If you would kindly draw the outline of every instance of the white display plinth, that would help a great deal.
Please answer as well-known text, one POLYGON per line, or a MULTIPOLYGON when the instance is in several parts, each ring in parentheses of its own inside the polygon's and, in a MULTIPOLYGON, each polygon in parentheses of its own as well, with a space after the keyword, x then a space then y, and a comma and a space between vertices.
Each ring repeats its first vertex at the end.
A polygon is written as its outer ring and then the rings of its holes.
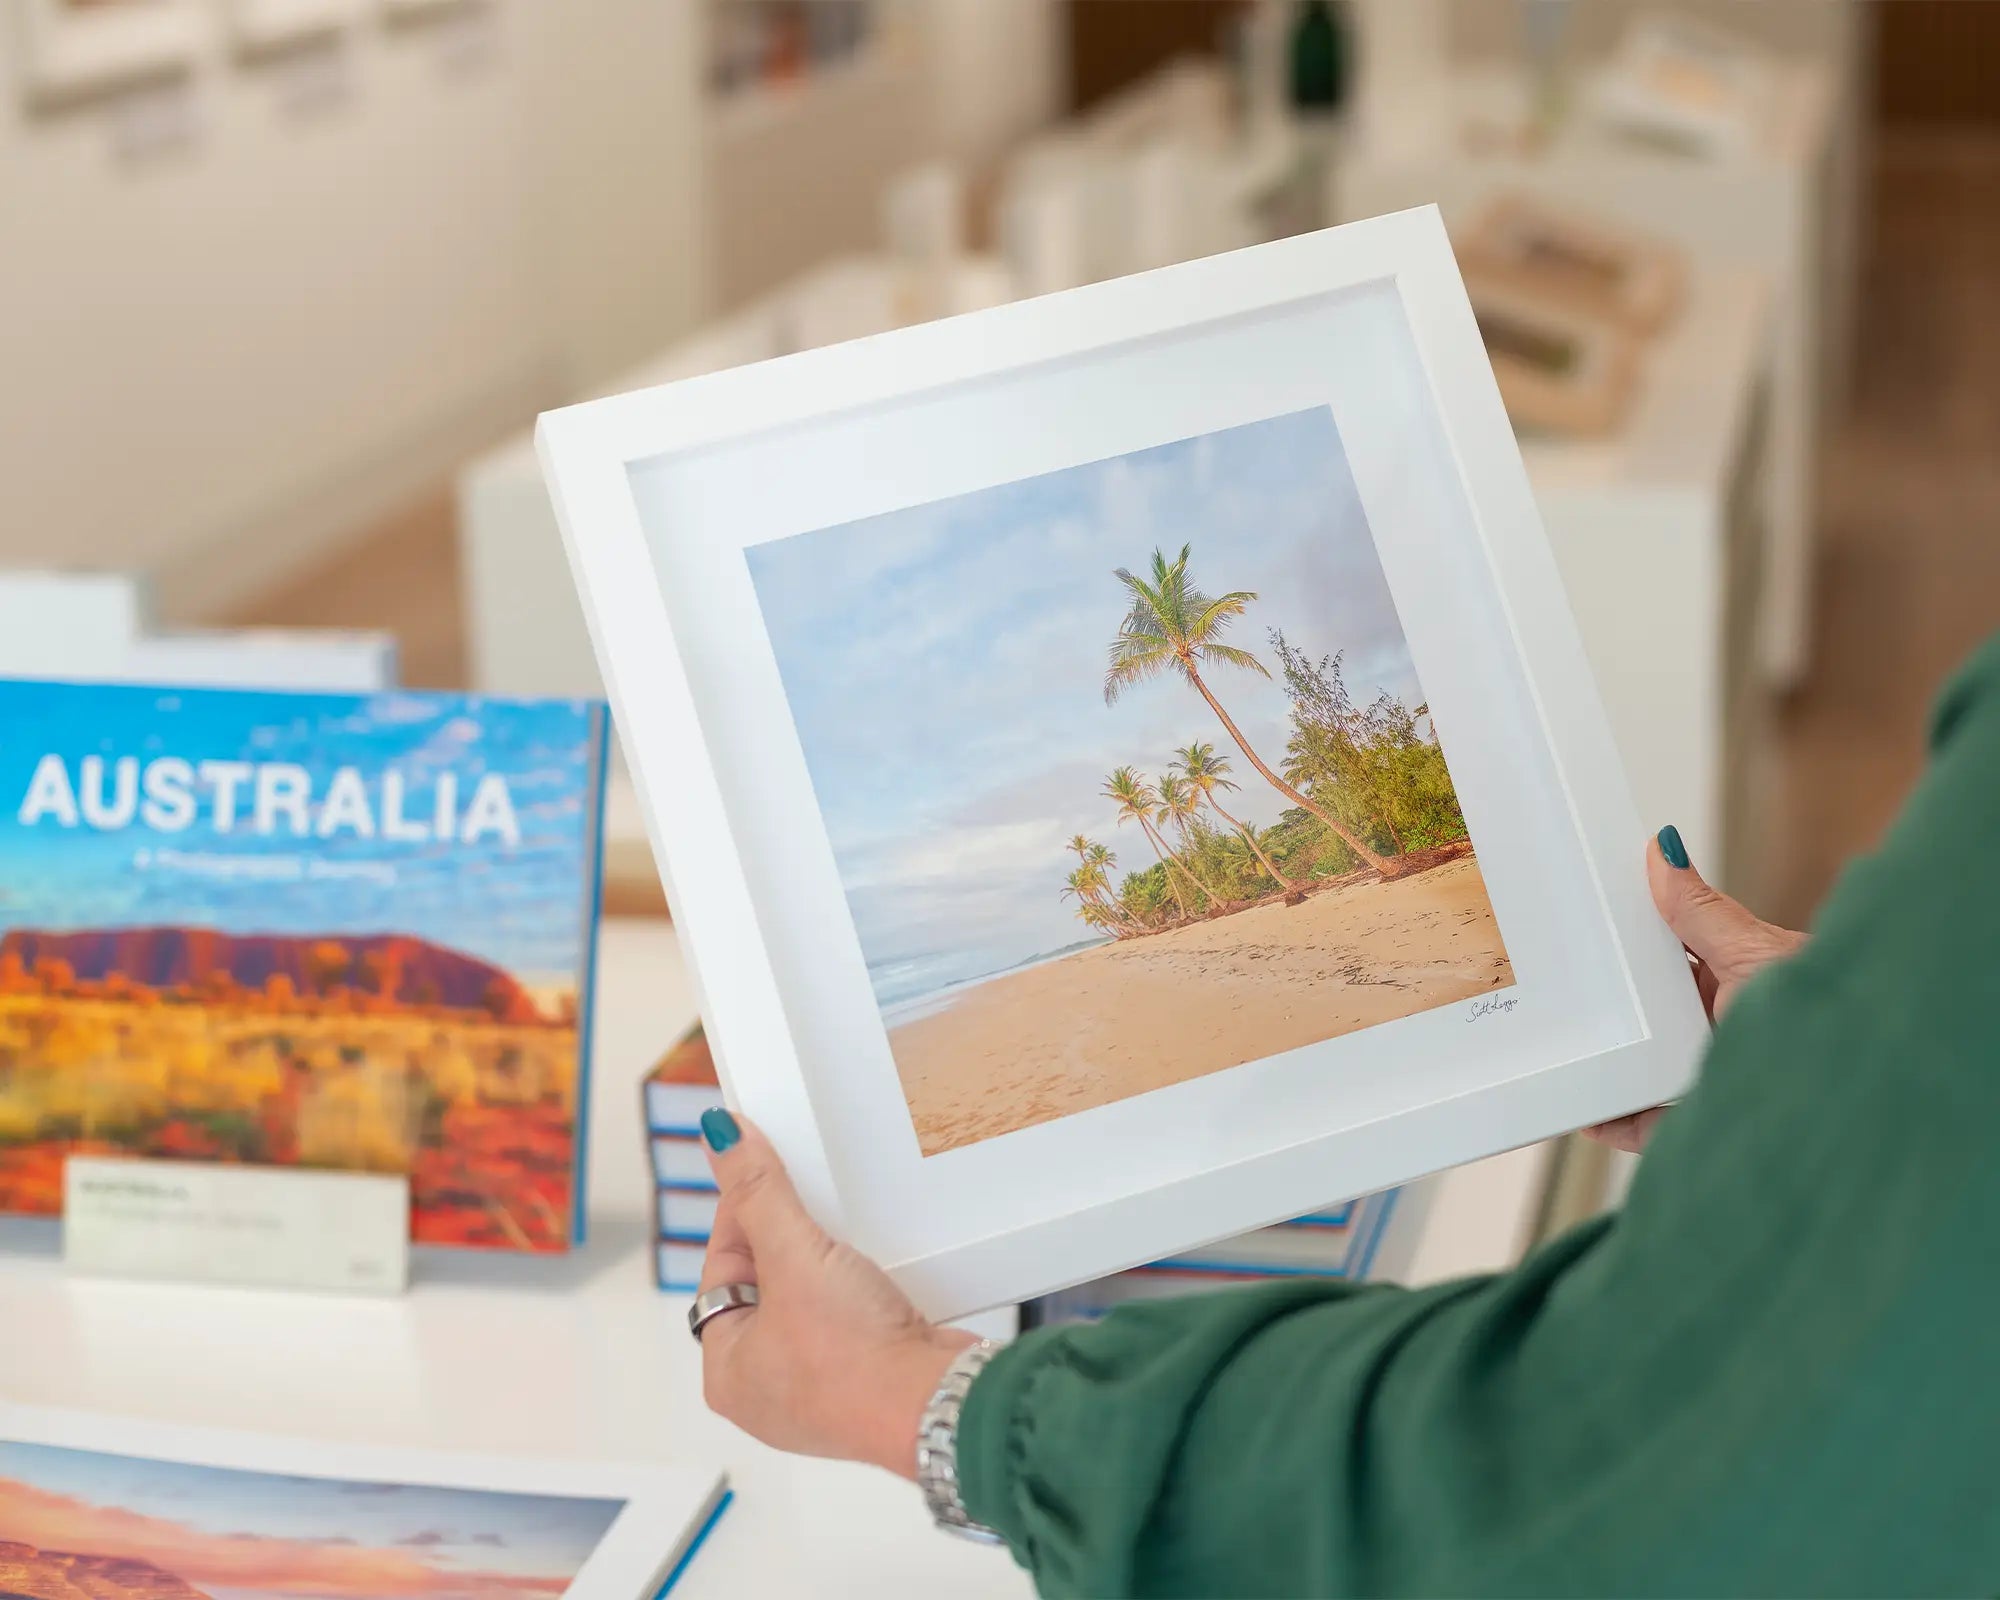
POLYGON ((1345 149, 1330 182, 1329 214, 1341 221, 1435 202, 1454 227, 1468 221, 1489 198, 1503 190, 1521 188, 1672 240, 1690 252, 1697 267, 1742 268, 1762 273, 1773 288, 1773 351, 1766 595, 1760 615, 1760 656, 1773 680, 1789 684, 1801 674, 1807 657, 1816 470, 1823 392, 1822 345, 1841 346, 1841 331, 1827 320, 1842 313, 1847 297, 1823 268, 1829 254, 1838 260, 1847 205, 1840 186, 1847 181, 1837 130, 1837 81, 1831 65, 1803 62, 1779 66, 1768 122, 1754 150, 1738 159, 1706 159, 1638 147, 1575 117, 1539 155, 1464 147, 1465 128, 1519 123, 1527 91, 1519 74, 1504 71, 1464 72, 1450 80, 1450 117, 1432 120, 1427 151, 1404 139, 1374 151, 1357 141, 1345 149))
POLYGON ((1759 773, 1770 758, 1769 738, 1760 736, 1760 708, 1769 703, 1755 643, 1769 458, 1762 445, 1771 360, 1769 297, 1760 274, 1739 270, 1701 273, 1692 280, 1687 308, 1651 354, 1627 428, 1606 441, 1526 440, 1522 448, 1543 518, 1643 818, 1652 826, 1675 824, 1710 878, 1753 900, 1755 854, 1740 836, 1757 812, 1759 773))
MULTIPOLYGON (((1032 1586, 1002 1552, 934 1532, 913 1486, 869 1468, 785 1456, 756 1444, 708 1412, 702 1401, 697 1347, 686 1334, 687 1298, 660 1294, 649 1281, 650 1185, 638 1123, 639 1078, 696 1015, 671 927, 646 920, 607 923, 601 945, 591 1129, 592 1242, 564 1260, 420 1252, 408 1296, 382 1301, 73 1278, 60 1267, 52 1224, 0 1225, 0 1396, 19 1402, 373 1443, 529 1455, 716 1463, 728 1469, 738 1497, 675 1591, 690 1600, 799 1595, 821 1600, 875 1600, 884 1595, 1027 1598, 1032 1586)), ((1418 1184, 1400 1201, 1380 1258, 1426 1280, 1506 1265, 1525 1241, 1540 1203, 1540 1150, 1502 1156, 1418 1184)))

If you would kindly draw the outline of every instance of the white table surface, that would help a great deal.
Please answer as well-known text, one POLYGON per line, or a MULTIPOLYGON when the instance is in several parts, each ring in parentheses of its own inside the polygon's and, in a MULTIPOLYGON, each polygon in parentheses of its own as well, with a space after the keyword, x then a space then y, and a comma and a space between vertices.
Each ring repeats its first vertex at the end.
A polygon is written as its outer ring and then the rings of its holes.
MULTIPOLYGON (((383 1300, 70 1278, 57 1260, 53 1225, 12 1221, 0 1228, 0 1398, 25 1403, 371 1443, 527 1455, 714 1463, 728 1470, 739 1496, 676 1590, 691 1600, 719 1597, 1027 1596, 1031 1586, 1004 1553, 935 1533, 910 1485, 868 1468, 781 1456, 714 1418, 701 1403, 696 1348, 685 1333, 686 1298, 657 1293, 647 1270, 650 1184, 638 1129, 637 1080, 696 1013, 671 927, 646 920, 608 923, 602 940, 591 1151, 592 1243, 562 1261, 426 1253, 408 1296, 383 1300)), ((1537 1205, 1544 1152, 1538 1148, 1467 1167, 1418 1187, 1400 1206, 1380 1260, 1423 1281, 1506 1264, 1522 1245, 1537 1205)))

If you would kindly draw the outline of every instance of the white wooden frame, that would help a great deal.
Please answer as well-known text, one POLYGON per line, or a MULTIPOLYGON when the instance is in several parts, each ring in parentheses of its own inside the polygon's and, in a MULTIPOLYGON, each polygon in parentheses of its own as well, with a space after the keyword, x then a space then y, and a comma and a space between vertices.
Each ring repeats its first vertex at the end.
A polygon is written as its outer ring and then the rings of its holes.
POLYGON ((544 415, 537 442, 728 1096, 772 1135, 814 1213, 886 1264, 928 1313, 945 1317, 1030 1296, 1667 1099, 1687 1086, 1706 1029, 1683 956, 1646 895, 1640 826, 1438 213, 1426 208, 544 415), (1470 1036, 1468 1001, 923 1160, 875 1081, 888 1050, 786 708, 739 551, 766 538, 855 520, 857 500, 907 506, 1207 430, 1294 409, 1301 394, 1333 409, 1392 591, 1440 725, 1470 730, 1451 762, 1524 1003, 1470 1036), (642 512, 679 474, 704 474, 685 518, 642 512), (790 500, 768 516, 715 490, 724 479, 790 500), (1510 830, 1525 842, 1517 869, 1485 842, 1510 830), (1384 452, 1396 458, 1387 492, 1363 473, 1384 452), (671 574, 661 573, 654 541, 677 541, 671 574), (803 898, 771 894, 780 871, 803 898))
POLYGON ((140 79, 185 70, 195 62, 205 35, 206 16, 196 0, 162 0, 105 9, 73 9, 59 0, 20 0, 19 28, 26 85, 32 96, 59 99, 140 79))
POLYGON ((565 1592, 617 1600, 652 1600, 713 1521, 730 1493, 726 1476, 714 1468, 538 1460, 374 1446, 331 1440, 303 1440, 139 1419, 0 1403, 0 1444, 27 1444, 254 1473, 517 1494, 623 1500, 625 1505, 565 1592))

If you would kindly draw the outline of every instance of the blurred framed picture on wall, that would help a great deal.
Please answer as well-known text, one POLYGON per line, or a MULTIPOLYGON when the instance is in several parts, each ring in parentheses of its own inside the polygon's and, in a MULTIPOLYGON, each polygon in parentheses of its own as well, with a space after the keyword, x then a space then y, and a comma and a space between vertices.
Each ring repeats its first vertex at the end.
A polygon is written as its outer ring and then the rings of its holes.
POLYGON ((197 0, 17 0, 25 91, 32 100, 60 100, 184 70, 191 65, 203 41, 206 16, 197 0))
POLYGON ((227 0, 232 37, 241 49, 251 53, 282 50, 297 43, 334 34, 357 19, 361 0, 227 0))
POLYGON ((1639 828, 1467 298, 1435 209, 1375 220, 545 415, 539 446, 728 1096, 773 1136, 817 1215, 892 1271, 927 1311, 947 1317, 1106 1274, 1671 1097, 1684 1087, 1705 1028, 1683 956, 1647 901, 1639 828))

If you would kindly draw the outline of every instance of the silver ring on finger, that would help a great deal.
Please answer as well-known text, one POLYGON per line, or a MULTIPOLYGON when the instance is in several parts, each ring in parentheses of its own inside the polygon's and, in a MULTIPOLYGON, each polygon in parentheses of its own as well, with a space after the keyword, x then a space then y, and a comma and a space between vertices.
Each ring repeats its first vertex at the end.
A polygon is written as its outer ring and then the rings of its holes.
POLYGON ((753 1308, 760 1302, 758 1286, 750 1283, 726 1283, 702 1292, 696 1296, 689 1309, 688 1318, 689 1331, 698 1343, 701 1339, 705 1326, 717 1317, 732 1311, 753 1308))

